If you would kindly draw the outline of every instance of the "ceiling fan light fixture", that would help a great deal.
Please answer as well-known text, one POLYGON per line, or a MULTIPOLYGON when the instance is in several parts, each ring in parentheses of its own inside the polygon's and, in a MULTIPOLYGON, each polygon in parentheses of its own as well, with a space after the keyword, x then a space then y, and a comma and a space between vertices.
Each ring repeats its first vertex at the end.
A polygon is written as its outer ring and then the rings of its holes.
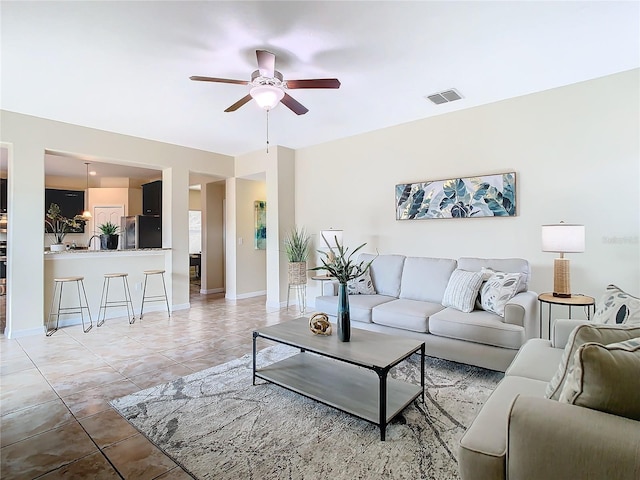
POLYGON ((254 86, 250 91, 250 95, 260 107, 268 111, 276 107, 284 96, 284 92, 282 89, 275 86, 267 85, 254 86))

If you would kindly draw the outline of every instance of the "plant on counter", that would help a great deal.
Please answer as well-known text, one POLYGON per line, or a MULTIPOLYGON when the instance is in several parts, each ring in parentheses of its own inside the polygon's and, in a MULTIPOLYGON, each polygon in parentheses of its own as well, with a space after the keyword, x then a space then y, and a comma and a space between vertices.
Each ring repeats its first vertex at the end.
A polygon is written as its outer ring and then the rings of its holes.
POLYGON ((61 215, 61 211, 59 205, 52 203, 47 212, 45 218, 45 229, 48 234, 50 234, 54 241, 54 244, 61 245, 67 233, 72 233, 82 226, 84 222, 80 215, 76 215, 73 219, 69 219, 61 215))
POLYGON ((103 235, 116 235, 118 232, 119 227, 111 222, 109 221, 98 226, 99 230, 101 231, 103 235))
POLYGON ((111 222, 109 221, 98 226, 98 228, 102 233, 100 236, 101 246, 101 250, 115 250, 118 248, 119 238, 118 231, 119 227, 111 222))

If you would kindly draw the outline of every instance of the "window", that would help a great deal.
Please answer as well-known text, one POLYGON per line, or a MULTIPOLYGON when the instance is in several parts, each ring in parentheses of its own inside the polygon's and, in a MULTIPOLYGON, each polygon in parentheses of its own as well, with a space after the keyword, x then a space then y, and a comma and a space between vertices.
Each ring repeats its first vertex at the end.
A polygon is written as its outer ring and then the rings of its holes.
POLYGON ((189 210, 189 254, 197 253, 201 253, 202 248, 201 237, 201 211, 197 211, 189 210))

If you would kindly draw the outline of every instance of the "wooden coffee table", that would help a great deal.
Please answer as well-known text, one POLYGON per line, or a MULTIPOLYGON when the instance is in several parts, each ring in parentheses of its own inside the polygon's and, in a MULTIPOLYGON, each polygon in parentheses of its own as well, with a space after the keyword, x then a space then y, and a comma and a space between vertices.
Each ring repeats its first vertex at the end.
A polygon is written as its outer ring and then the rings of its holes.
POLYGON ((380 428, 381 440, 385 440, 386 427, 390 421, 420 395, 424 401, 424 378, 425 344, 416 340, 357 329, 353 330, 350 342, 340 342, 335 334, 330 336, 315 335, 310 332, 307 318, 299 318, 291 321, 258 329, 253 332, 253 383, 260 378, 375 424, 380 428), (300 349, 300 353, 259 369, 256 368, 256 339, 259 337, 300 349), (387 377, 390 369, 419 351, 421 358, 421 386, 387 377))

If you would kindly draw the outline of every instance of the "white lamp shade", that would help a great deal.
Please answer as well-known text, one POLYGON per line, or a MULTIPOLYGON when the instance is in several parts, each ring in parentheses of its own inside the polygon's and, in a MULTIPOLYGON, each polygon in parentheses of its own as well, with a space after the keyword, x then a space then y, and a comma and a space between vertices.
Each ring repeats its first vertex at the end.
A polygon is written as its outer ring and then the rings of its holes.
POLYGON ((558 223, 560 224, 542 225, 542 251, 547 252, 570 253, 577 253, 585 251, 585 229, 584 225, 558 223))
POLYGON ((266 110, 270 110, 276 107, 284 96, 284 91, 278 87, 267 85, 253 87, 250 91, 250 95, 260 107, 266 110))
POLYGON ((336 248, 338 243, 343 246, 343 230, 322 230, 320 233, 323 240, 323 247, 327 245, 327 248, 336 248))

